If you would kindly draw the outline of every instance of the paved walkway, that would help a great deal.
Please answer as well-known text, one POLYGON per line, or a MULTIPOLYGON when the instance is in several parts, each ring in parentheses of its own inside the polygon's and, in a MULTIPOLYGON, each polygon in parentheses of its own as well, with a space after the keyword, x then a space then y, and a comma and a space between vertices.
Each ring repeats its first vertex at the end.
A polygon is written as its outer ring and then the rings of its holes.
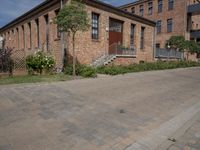
POLYGON ((176 139, 178 140, 167 149, 170 150, 200 150, 200 116, 199 118, 191 127, 187 129, 185 133, 184 132, 183 136, 178 139, 176 139))
POLYGON ((109 77, 104 78, 79 80, 64 82, 60 82, 48 84, 31 84, 0 86, 0 150, 126 150, 139 141, 150 134, 154 130, 158 129, 184 112, 188 112, 188 121, 197 110, 194 106, 198 104, 200 100, 200 68, 193 68, 189 69, 183 69, 163 71, 129 74, 121 76, 109 77))

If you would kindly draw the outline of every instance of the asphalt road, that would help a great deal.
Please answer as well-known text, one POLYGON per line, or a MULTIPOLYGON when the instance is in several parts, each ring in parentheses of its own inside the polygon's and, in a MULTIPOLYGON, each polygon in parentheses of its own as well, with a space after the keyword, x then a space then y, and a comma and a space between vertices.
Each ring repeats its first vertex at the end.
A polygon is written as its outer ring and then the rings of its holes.
POLYGON ((200 68, 192 68, 188 69, 182 69, 163 71, 136 73, 111 77, 104 77, 96 79, 87 79, 53 83, 10 85, 0 87, 0 150, 125 150, 146 149, 150 150, 155 148, 164 142, 179 129, 186 124, 196 116, 200 115, 200 68))

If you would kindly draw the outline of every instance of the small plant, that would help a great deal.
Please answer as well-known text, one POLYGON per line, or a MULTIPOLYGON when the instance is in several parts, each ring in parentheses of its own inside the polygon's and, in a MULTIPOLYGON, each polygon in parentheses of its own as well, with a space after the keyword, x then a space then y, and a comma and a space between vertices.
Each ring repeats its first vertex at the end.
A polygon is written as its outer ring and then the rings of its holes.
POLYGON ((46 55, 43 51, 39 50, 33 55, 29 55, 26 59, 26 64, 28 71, 29 74, 34 74, 35 72, 41 74, 45 72, 46 73, 50 73, 52 70, 55 64, 55 61, 52 56, 50 56, 46 55))
MULTIPOLYGON (((89 78, 90 77, 95 78, 97 76, 96 71, 96 69, 92 67, 86 65, 82 65, 78 64, 77 63, 76 68, 75 72, 76 70, 76 75, 81 76, 85 78, 89 78)), ((65 68, 64 73, 68 75, 73 75, 73 66, 71 65, 67 65, 65 68)))

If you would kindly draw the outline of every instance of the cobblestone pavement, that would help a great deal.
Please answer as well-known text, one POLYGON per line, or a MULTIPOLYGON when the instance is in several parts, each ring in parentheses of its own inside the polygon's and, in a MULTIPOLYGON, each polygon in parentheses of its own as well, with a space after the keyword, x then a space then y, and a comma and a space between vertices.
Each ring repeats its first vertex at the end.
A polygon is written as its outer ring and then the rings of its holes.
POLYGON ((133 143, 146 135, 151 131, 184 111, 199 102, 200 98, 200 68, 193 68, 189 69, 183 69, 130 74, 119 76, 94 79, 88 79, 54 83, 48 84, 29 84, 0 86, 0 150, 125 150, 133 143))
POLYGON ((181 138, 177 139, 177 141, 171 146, 170 147, 168 150, 200 150, 200 116, 199 114, 199 119, 189 128, 181 138))

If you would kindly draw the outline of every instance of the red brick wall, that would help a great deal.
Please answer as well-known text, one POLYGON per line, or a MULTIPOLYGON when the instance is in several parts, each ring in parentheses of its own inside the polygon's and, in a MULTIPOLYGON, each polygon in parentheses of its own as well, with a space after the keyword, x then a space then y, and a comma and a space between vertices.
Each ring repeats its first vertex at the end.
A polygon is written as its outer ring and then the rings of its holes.
MULTIPOLYGON (((145 1, 145 2, 134 5, 136 12, 136 14, 140 15, 139 14, 139 8, 142 3, 144 6, 144 17, 153 21, 162 20, 162 26, 161 33, 159 34, 157 34, 156 41, 158 43, 163 47, 165 46, 166 42, 171 36, 176 35, 181 35, 186 37, 187 39, 188 37, 186 35, 187 15, 186 10, 186 1, 188 0, 174 0, 174 9, 169 11, 168 10, 168 0, 163 0, 163 8, 161 13, 158 13, 158 1, 156 0, 151 0, 153 3, 153 14, 151 15, 148 14, 148 2, 150 2, 150 0, 145 1), (171 19, 169 18, 173 18, 173 32, 169 33, 167 31, 167 19, 171 19)), ((125 7, 122 9, 127 9, 130 13, 133 6, 129 5, 125 7)))
MULTIPOLYGON (((144 24, 140 22, 136 21, 111 13, 89 6, 87 6, 88 17, 91 19, 91 13, 94 12, 100 15, 99 40, 92 40, 91 35, 91 27, 87 32, 81 33, 83 32, 78 32, 76 36, 76 54, 78 62, 84 64, 90 64, 96 59, 103 54, 108 53, 109 43, 109 38, 108 33, 105 29, 109 27, 109 17, 124 21, 123 38, 123 45, 128 47, 130 44, 130 28, 131 24, 136 24, 135 41, 137 53, 135 60, 137 63, 141 60, 148 61, 153 61, 153 51, 154 27, 144 24), (145 27, 145 46, 144 50, 140 50, 140 37, 141 27, 145 27)), ((57 67, 61 66, 62 59, 61 58, 61 42, 59 38, 57 38, 57 27, 53 21, 55 17, 55 10, 59 9, 59 4, 57 4, 36 14, 30 18, 16 25, 0 34, 3 34, 6 38, 6 47, 12 47, 14 46, 16 50, 19 49, 25 49, 27 55, 33 54, 38 48, 37 39, 37 33, 35 19, 39 18, 40 38, 40 44, 46 52, 47 51, 46 42, 46 25, 44 16, 48 14, 49 18, 49 52, 55 57, 56 61, 56 65, 57 67), (8 31, 15 30, 15 35, 8 36, 8 31), (31 45, 30 42, 30 33, 28 25, 29 21, 31 24, 31 45), (19 34, 20 39, 18 40, 16 34, 16 28, 19 28, 19 34), (22 24, 24 27, 25 37, 26 41, 23 40, 22 24), (19 40, 19 48, 18 46, 18 42, 19 40), (24 45, 24 41, 25 43, 25 48, 24 45), (13 41, 9 40, 12 39, 13 41)), ((71 59, 72 53, 72 42, 71 37, 67 37, 65 34, 65 41, 68 49, 67 54, 71 59)), ((129 59, 126 60, 129 62, 129 59)))

